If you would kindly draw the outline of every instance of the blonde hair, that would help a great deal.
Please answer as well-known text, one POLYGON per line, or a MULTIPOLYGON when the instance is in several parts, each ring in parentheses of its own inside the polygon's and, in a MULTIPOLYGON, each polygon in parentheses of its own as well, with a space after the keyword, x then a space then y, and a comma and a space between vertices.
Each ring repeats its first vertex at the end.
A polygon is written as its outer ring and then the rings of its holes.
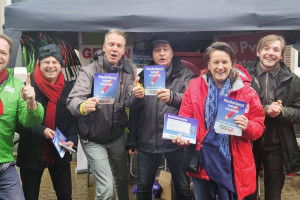
POLYGON ((11 54, 13 44, 12 39, 4 34, 1 34, 0 32, 0 39, 4 39, 6 42, 7 40, 7 42, 9 45, 9 53, 11 54))
POLYGON ((125 46, 126 44, 127 37, 126 39, 127 35, 124 33, 126 32, 124 32, 119 29, 111 29, 105 34, 104 45, 106 43, 107 37, 111 34, 115 34, 119 35, 123 37, 125 41, 125 46))
POLYGON ((281 43, 281 53, 282 53, 281 55, 283 56, 285 51, 286 45, 285 41, 283 37, 279 35, 268 35, 262 38, 258 41, 256 49, 258 53, 259 52, 264 48, 262 47, 264 47, 269 44, 273 42, 278 41, 281 43))

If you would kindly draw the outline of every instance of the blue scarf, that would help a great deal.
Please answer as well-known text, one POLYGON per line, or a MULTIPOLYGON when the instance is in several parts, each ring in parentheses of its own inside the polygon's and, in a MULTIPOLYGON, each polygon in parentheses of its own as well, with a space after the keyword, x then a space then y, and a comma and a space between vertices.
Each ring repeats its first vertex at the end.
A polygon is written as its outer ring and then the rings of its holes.
POLYGON ((200 156, 199 161, 200 166, 204 168, 207 174, 210 178, 210 195, 213 200, 217 194, 223 200, 230 200, 236 198, 235 192, 235 188, 233 182, 233 176, 231 162, 231 156, 230 152, 229 145, 230 136, 225 134, 219 134, 215 132, 214 126, 216 115, 217 115, 218 105, 220 97, 227 97, 230 91, 231 85, 228 77, 224 82, 219 90, 213 80, 212 76, 208 76, 208 93, 206 98, 204 111, 205 119, 205 126, 207 130, 209 130, 206 137, 203 142, 200 152, 200 156))

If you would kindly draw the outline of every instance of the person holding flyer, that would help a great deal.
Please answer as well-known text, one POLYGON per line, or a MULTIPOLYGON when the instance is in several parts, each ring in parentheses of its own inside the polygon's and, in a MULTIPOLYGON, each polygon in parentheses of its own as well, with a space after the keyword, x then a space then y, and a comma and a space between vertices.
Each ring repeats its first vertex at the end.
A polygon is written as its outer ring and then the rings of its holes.
POLYGON ((25 86, 18 78, 13 77, 13 68, 7 68, 13 44, 11 39, 4 34, 0 34, 0 198, 3 199, 24 200, 24 196, 20 182, 18 173, 15 167, 15 163, 14 159, 13 150, 14 145, 13 141, 15 133, 16 123, 17 121, 26 127, 35 126, 42 123, 44 110, 41 104, 36 102, 36 94, 34 89, 30 84, 30 74, 27 74, 27 78, 25 86))
POLYGON ((31 80, 31 84, 34 88, 36 92, 36 98, 43 106, 45 110, 45 116, 42 124, 32 128, 27 128, 19 127, 17 131, 20 135, 20 141, 18 147, 17 164, 20 168, 20 173, 24 194, 26 200, 38 200, 41 180, 45 168, 48 168, 52 181, 54 189, 56 193, 57 199, 72 199, 72 190, 70 164, 72 157, 69 150, 65 149, 65 153, 62 159, 51 141, 56 135, 56 127, 66 136, 66 141, 64 144, 71 148, 76 148, 78 140, 77 134, 78 132, 78 126, 77 117, 72 116, 71 112, 67 109, 66 104, 67 97, 73 86, 73 84, 64 80, 64 76, 62 72, 63 60, 60 49, 57 45, 51 44, 39 48, 38 62, 35 67, 34 73, 31 80))
MULTIPOLYGON (((185 200, 192 200, 188 177, 182 169, 183 153, 183 149, 172 143, 172 140, 166 140, 162 138, 164 123, 164 115, 167 113, 178 114, 183 94, 188 85, 189 81, 193 79, 194 75, 189 69, 184 66, 178 57, 174 55, 174 51, 170 41, 165 35, 156 35, 151 40, 152 57, 155 65, 165 66, 165 87, 156 91, 156 95, 146 95, 141 85, 144 85, 145 79, 143 70, 139 75, 135 83, 134 92, 135 96, 143 102, 136 105, 136 107, 130 110, 130 130, 127 143, 128 150, 130 154, 136 153, 138 150, 137 159, 137 200, 144 200, 152 199, 152 189, 156 173, 161 162, 163 155, 166 159, 172 175, 172 179, 174 183, 176 199, 185 200)), ((157 72, 155 76, 150 82, 155 82, 159 75, 157 72)))
MULTIPOLYGON (((133 86, 135 78, 132 66, 121 57, 125 54, 126 37, 125 33, 117 29, 111 29, 105 36, 103 47, 95 54, 93 63, 87 66, 83 67, 79 74, 74 87, 69 96, 67 105, 72 114, 79 117, 79 134, 81 143, 96 182, 96 199, 103 200, 112 199, 115 186, 116 195, 118 200, 129 200, 128 185, 127 153, 125 147, 125 128, 128 123, 128 118, 124 107, 133 107, 139 99, 134 98, 133 91, 133 86), (94 86, 95 81, 94 76, 98 73, 113 73, 118 74, 117 89, 114 102, 113 104, 103 104, 99 103, 99 99, 95 97, 94 86)), ((101 94, 101 90, 96 92, 101 94)))
MULTIPOLYGON (((226 200, 240 200, 255 191, 256 187, 256 178, 255 165, 251 147, 251 141, 260 137, 264 129, 264 112, 257 93, 250 86, 251 78, 247 71, 241 66, 234 64, 235 58, 233 50, 227 43, 221 42, 215 42, 206 49, 204 60, 208 68, 206 72, 201 76, 191 81, 183 97, 179 115, 186 117, 194 118, 198 120, 197 140, 196 150, 199 151, 199 167, 197 172, 188 172, 188 175, 192 178, 196 200, 211 199, 216 199, 217 195, 219 199, 226 200), (237 115, 233 118, 235 122, 242 131, 242 136, 238 136, 216 133, 214 126, 215 121, 218 110, 219 100, 222 97, 228 97, 232 99, 244 101, 247 105, 244 115, 237 115)), ((183 146, 189 145, 189 141, 184 141, 180 136, 173 138, 173 142, 183 146)))

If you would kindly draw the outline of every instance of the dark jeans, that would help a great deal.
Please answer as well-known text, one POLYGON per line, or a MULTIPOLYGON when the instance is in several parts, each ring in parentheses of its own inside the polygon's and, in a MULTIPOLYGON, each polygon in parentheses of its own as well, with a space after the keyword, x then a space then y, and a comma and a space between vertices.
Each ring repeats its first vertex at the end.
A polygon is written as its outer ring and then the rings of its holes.
MULTIPOLYGON (((70 164, 64 166, 57 164, 53 164, 55 165, 49 165, 48 168, 49 172, 53 185, 58 200, 71 200, 72 198, 72 190, 70 164)), ((41 180, 44 170, 45 169, 35 169, 20 167, 20 174, 22 182, 23 189, 25 197, 26 200, 38 200, 41 180)))
MULTIPOLYGON (((281 150, 263 151, 258 152, 258 151, 253 150, 255 160, 257 176, 257 184, 258 182, 258 178, 260 171, 261 164, 263 164, 264 176, 264 186, 265 200, 280 200, 283 187, 284 186, 285 176, 283 173, 283 164, 281 156, 281 150)), ((256 200, 258 190, 253 194, 245 198, 245 200, 256 200)))
POLYGON ((189 179, 186 174, 182 169, 183 153, 183 149, 181 148, 175 151, 166 153, 148 153, 140 151, 138 152, 137 159, 137 200, 152 200, 152 189, 156 174, 159 166, 161 162, 162 156, 164 155, 167 161, 168 166, 172 175, 172 179, 174 184, 176 200, 191 200, 192 198, 189 183, 189 179))
POLYGON ((24 200, 24 197, 22 189, 20 182, 18 173, 14 165, 11 165, 5 170, 1 172, 0 173, 0 200, 24 200))

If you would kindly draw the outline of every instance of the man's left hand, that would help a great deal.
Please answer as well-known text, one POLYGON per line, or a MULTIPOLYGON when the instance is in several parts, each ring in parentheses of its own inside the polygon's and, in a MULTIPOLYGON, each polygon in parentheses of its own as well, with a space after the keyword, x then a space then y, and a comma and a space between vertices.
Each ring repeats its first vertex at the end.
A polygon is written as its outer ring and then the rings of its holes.
POLYGON ((276 102, 271 103, 271 105, 269 105, 268 112, 267 110, 269 116, 273 118, 277 117, 282 111, 283 107, 282 109, 283 105, 282 107, 282 102, 283 101, 279 100, 276 102))
POLYGON ((169 89, 160 89, 156 92, 157 98, 159 98, 161 102, 169 103, 170 101, 170 93, 171 93, 169 89))

